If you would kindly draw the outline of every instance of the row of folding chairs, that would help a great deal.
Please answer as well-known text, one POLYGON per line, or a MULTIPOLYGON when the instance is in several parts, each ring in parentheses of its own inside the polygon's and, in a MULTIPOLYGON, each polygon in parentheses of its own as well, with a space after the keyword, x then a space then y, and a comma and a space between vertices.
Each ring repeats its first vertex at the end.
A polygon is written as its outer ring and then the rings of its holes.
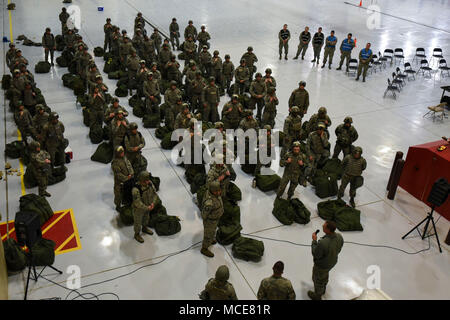
MULTIPOLYGON (((402 48, 397 48, 393 50, 391 49, 385 49, 383 53, 378 52, 379 59, 383 67, 386 68, 388 61, 392 67, 393 64, 400 65, 404 64, 405 56, 402 48)), ((430 58, 430 64, 433 66, 439 62, 443 58, 442 48, 434 48, 432 54, 430 58)), ((423 60, 427 58, 426 53, 424 48, 417 48, 414 56, 412 62, 413 64, 418 63, 423 60)))

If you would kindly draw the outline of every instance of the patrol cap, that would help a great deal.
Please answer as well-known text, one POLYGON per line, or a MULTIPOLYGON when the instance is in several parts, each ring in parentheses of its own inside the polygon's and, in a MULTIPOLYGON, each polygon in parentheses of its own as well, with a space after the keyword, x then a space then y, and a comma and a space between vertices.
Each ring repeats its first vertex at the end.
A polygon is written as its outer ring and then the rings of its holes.
POLYGON ((126 34, 128 32, 124 29, 120 32, 122 32, 122 34, 126 34))
POLYGON ((220 121, 216 122, 215 121, 214 127, 215 125, 215 129, 223 128, 224 127, 224 123, 220 121))
POLYGON ((268 67, 265 71, 265 73, 267 73, 271 74, 272 72, 273 71, 269 68, 268 67))
POLYGON ((211 193, 216 192, 221 190, 220 185, 220 183, 216 181, 214 181, 209 184, 209 190, 211 193))
POLYGON ((349 124, 353 123, 352 117, 348 116, 346 118, 345 116, 344 123, 351 123, 349 124))
POLYGON ((240 62, 241 64, 246 62, 245 59, 241 59, 240 62))
POLYGON ((247 49, 247 51, 253 51, 253 49, 250 45, 247 49))
POLYGON ((172 17, 172 21, 176 21, 178 20, 174 17, 173 19, 172 17))
POLYGON ((116 97, 115 96, 112 100, 113 103, 118 102, 119 102, 119 99, 116 97))
POLYGON ((323 122, 319 122, 317 126, 319 130, 320 129, 322 128, 323 129, 327 128, 326 127, 326 126, 323 122))
POLYGON ((227 266, 223 265, 219 267, 216 272, 215 277, 216 280, 225 282, 226 281, 229 279, 229 270, 227 266))
POLYGON ((130 122, 129 128, 130 130, 134 130, 138 128, 138 126, 136 122, 132 122, 131 124, 130 122))
POLYGON ((327 113, 327 109, 324 107, 320 107, 318 111, 318 113, 322 114, 326 114, 327 113))
POLYGON ((98 79, 102 79, 102 76, 98 74, 99 75, 96 75, 95 79, 98 80, 98 79))
POLYGON ((298 106, 294 106, 291 108, 291 112, 295 113, 299 113, 300 111, 299 107, 298 106))
POLYGON ((269 125, 264 125, 263 129, 268 130, 266 131, 271 131, 272 129, 273 128, 269 125))
POLYGON ((35 107, 37 111, 44 110, 44 106, 41 104, 37 104, 35 107))
POLYGON ((116 154, 120 154, 125 151, 124 150, 123 146, 118 146, 115 151, 116 151, 116 154))

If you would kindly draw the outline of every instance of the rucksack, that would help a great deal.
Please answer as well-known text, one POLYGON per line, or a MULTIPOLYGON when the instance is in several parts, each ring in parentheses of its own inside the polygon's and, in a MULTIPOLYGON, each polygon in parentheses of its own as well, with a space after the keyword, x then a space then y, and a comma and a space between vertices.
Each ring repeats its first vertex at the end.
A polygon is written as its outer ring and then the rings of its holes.
POLYGON ((24 148, 26 148, 24 143, 25 142, 16 140, 10 143, 6 144, 5 149, 5 155, 10 158, 12 159, 16 159, 20 158, 24 148))
POLYGON ((290 200, 290 205, 293 207, 294 211, 294 217, 293 217, 295 222, 301 224, 306 224, 310 222, 310 218, 311 214, 310 212, 300 200, 296 198, 290 200))
POLYGON ((72 87, 73 91, 76 96, 84 95, 86 91, 85 82, 78 76, 77 76, 73 79, 72 83, 72 87))
POLYGON ((286 225, 290 225, 294 222, 294 218, 295 214, 294 209, 291 205, 289 200, 282 199, 277 197, 275 200, 274 205, 274 209, 273 207, 272 213, 282 224, 286 225))
POLYGON ((318 169, 320 170, 316 170, 316 174, 313 179, 313 183, 315 187, 315 194, 320 198, 325 198, 329 197, 336 196, 338 191, 337 179, 337 175, 333 174, 328 174, 322 170, 318 169))
POLYGON ((165 135, 169 132, 170 132, 168 128, 164 126, 162 127, 157 127, 155 131, 155 137, 159 139, 163 139, 165 135))
POLYGON ((67 67, 68 65, 68 63, 66 59, 62 56, 56 58, 56 64, 57 62, 58 66, 63 67, 67 67))
POLYGON ((120 79, 119 71, 112 71, 114 72, 109 72, 108 75, 108 79, 116 79, 116 80, 120 79))
POLYGON ((137 94, 133 95, 133 96, 129 98, 128 102, 131 107, 134 108, 138 103, 140 100, 142 103, 142 99, 137 95, 139 94, 137 94))
POLYGON ((104 54, 104 49, 100 47, 95 47, 93 51, 94 51, 94 56, 97 57, 102 57, 104 54))
POLYGON ((227 199, 223 199, 223 204, 224 212, 220 219, 219 218, 218 226, 229 225, 233 225, 240 224, 240 217, 241 215, 240 210, 240 206, 236 205, 227 199))
POLYGON ((74 60, 70 62, 68 66, 68 70, 71 74, 76 75, 77 75, 77 61, 74 60))
POLYGON ((219 244, 223 245, 227 245, 231 244, 237 239, 240 237, 240 231, 242 230, 242 226, 238 222, 237 224, 233 224, 223 225, 219 226, 216 233, 216 239, 219 244))
POLYGON ((90 160, 106 164, 111 162, 113 158, 113 146, 111 143, 107 142, 102 142, 97 148, 95 152, 91 157, 90 160))
POLYGON ((232 251, 233 257, 247 261, 259 262, 264 253, 264 243, 261 241, 244 237, 242 236, 235 240, 233 244, 232 251))
POLYGON ((128 94, 128 90, 126 86, 124 85, 123 85, 119 86, 119 87, 115 89, 115 95, 118 97, 126 97, 128 94))
POLYGON ((134 224, 134 221, 133 210, 131 206, 122 206, 119 211, 119 215, 120 219, 124 225, 129 226, 134 224))
POLYGON ((88 107, 84 107, 82 108, 83 124, 88 127, 89 127, 90 123, 90 112, 88 107))
POLYGON ((66 87, 73 89, 73 80, 77 77, 70 73, 67 73, 62 76, 63 85, 66 87))
POLYGON ((172 132, 170 132, 166 134, 163 139, 162 139, 160 144, 162 148, 166 150, 170 150, 174 148, 178 143, 178 141, 172 141, 171 138, 172 132))
POLYGON ((322 219, 327 220, 333 221, 336 223, 336 227, 341 231, 363 231, 363 228, 360 222, 360 217, 361 211, 348 206, 341 198, 336 200, 330 200, 318 203, 317 206, 319 215, 322 219))
POLYGON ((39 61, 35 66, 35 72, 38 73, 48 73, 50 71, 51 67, 50 63, 46 61, 39 61))
POLYGON ((206 173, 205 166, 202 164, 195 164, 193 165, 189 165, 189 166, 185 171, 185 177, 188 183, 190 184, 194 182, 195 177, 199 174, 204 174, 205 176, 205 184, 206 182, 206 173))
POLYGON ((145 109, 144 105, 142 101, 138 101, 133 108, 133 115, 140 118, 144 117, 145 113, 145 109))
POLYGON ((35 266, 49 266, 53 264, 55 259, 55 254, 54 250, 55 246, 55 242, 51 240, 43 238, 42 238, 37 242, 36 242, 32 248, 32 251, 34 263, 35 266))
POLYGON ((191 184, 190 185, 190 190, 192 194, 195 194, 201 186, 205 185, 206 183, 206 174, 204 173, 197 173, 194 177, 194 178, 191 184))
POLYGON ((18 272, 24 269, 27 265, 27 258, 25 253, 14 239, 10 238, 3 242, 4 248, 4 253, 8 272, 18 272))
POLYGON ((318 214, 322 219, 334 221, 335 216, 335 212, 347 206, 347 204, 342 199, 339 199, 335 200, 329 200, 317 203, 318 214))
MULTIPOLYGON (((160 115, 158 114, 145 114, 143 117, 143 127, 146 128, 157 128, 160 124, 160 115)), ((133 109, 133 113, 134 115, 134 110, 136 109, 133 109)))
POLYGON ((333 159, 328 159, 325 163, 322 169, 327 175, 333 174, 334 175, 338 178, 336 179, 341 179, 343 172, 343 167, 341 163, 341 160, 336 158, 331 158, 333 159))
POLYGON ((201 211, 202 210, 203 202, 203 200, 205 196, 207 189, 206 184, 202 186, 198 189, 196 196, 197 204, 197 205, 201 211))
POLYGON ((230 200, 234 202, 241 201, 242 199, 242 193, 239 187, 235 184, 231 182, 229 182, 228 187, 228 189, 226 193, 226 197, 230 200))
POLYGON ((37 213, 40 217, 40 222, 41 226, 48 220, 53 216, 53 211, 45 197, 34 194, 28 194, 21 197, 19 201, 20 203, 20 211, 37 213))
POLYGON ((256 185, 261 191, 266 192, 270 191, 277 190, 280 184, 281 178, 277 174, 269 175, 262 175, 258 174, 255 176, 256 180, 256 185))
POLYGON ((90 127, 89 136, 91 143, 96 144, 101 143, 103 140, 103 129, 101 125, 97 123, 90 127))
POLYGON ((170 109, 170 105, 167 103, 163 103, 159 108, 160 114, 160 118, 162 122, 165 118, 165 114, 166 116, 167 109, 170 109))
POLYGON ((8 90, 10 88, 12 79, 11 75, 3 75, 2 80, 2 89, 4 90, 8 90))
POLYGON ((154 228, 158 236, 167 236, 172 235, 178 233, 181 229, 180 219, 178 217, 174 216, 158 214, 153 217, 154 223, 154 228))

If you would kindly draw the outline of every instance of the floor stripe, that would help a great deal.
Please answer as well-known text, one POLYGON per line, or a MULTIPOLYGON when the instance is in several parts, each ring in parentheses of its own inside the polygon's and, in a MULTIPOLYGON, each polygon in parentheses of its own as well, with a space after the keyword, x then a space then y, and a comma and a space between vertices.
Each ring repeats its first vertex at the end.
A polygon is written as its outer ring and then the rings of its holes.
POLYGON ((55 253, 58 253, 60 249, 64 248, 65 245, 75 237, 75 233, 71 233, 73 234, 67 238, 55 251, 55 253))
POLYGON ((60 220, 68 213, 70 213, 70 210, 67 211, 59 216, 59 217, 48 226, 42 231, 42 234, 44 234, 54 225, 60 220))
POLYGON ((1 240, 3 241, 7 236, 9 239, 9 235, 15 231, 15 230, 14 226, 12 229, 8 231, 8 233, 3 236, 1 240))

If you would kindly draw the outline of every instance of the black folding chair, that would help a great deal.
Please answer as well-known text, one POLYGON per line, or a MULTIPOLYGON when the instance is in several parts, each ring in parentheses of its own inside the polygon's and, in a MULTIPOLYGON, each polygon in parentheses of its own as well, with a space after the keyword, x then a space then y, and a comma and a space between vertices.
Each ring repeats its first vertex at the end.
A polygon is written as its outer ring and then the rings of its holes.
POLYGON ((372 64, 371 73, 373 70, 376 74, 377 69, 378 67, 381 72, 382 68, 382 63, 379 58, 375 53, 372 57, 372 64))
POLYGON ((423 59, 426 59, 425 49, 423 48, 417 48, 416 51, 416 53, 412 61, 412 63, 417 63, 423 59))
POLYGON ((408 76, 406 74, 402 73, 399 67, 397 67, 396 70, 396 78, 402 81, 402 86, 406 85, 406 81, 405 80, 408 76))
POLYGON ((409 81, 412 75, 413 79, 414 81, 415 79, 415 74, 417 73, 416 71, 412 69, 411 64, 408 62, 407 61, 404 65, 404 74, 406 74, 408 78, 409 81))
POLYGON ((386 63, 388 59, 390 61, 390 65, 394 64, 393 63, 394 55, 394 51, 391 49, 385 49, 383 55, 384 58, 386 58, 386 63))
POLYGON ((396 48, 394 51, 394 61, 395 65, 397 65, 397 61, 399 65, 400 64, 404 63, 404 56, 403 49, 399 48, 396 48))
POLYGON ((381 67, 386 68, 386 62, 388 59, 388 58, 383 56, 379 50, 378 54, 380 63, 381 63, 381 67))
POLYGON ((430 65, 432 65, 432 66, 436 63, 438 64, 440 60, 444 58, 442 53, 442 49, 438 48, 434 48, 433 51, 432 56, 430 60, 430 65))
POLYGON ((348 71, 346 71, 347 75, 350 76, 350 74, 356 75, 358 67, 358 61, 355 59, 351 59, 349 60, 348 71))
POLYGON ((432 68, 429 65, 427 60, 424 59, 420 61, 419 75, 421 72, 425 79, 425 75, 428 71, 428 73, 431 79, 432 76, 431 75, 432 68))
POLYGON ((396 99, 396 94, 395 90, 399 91, 400 93, 398 86, 392 84, 389 78, 387 79, 388 85, 386 90, 385 90, 383 98, 385 98, 387 93, 390 92, 392 92, 394 99, 396 99))
POLYGON ((397 76, 395 72, 393 72, 392 74, 393 80, 392 78, 392 83, 393 85, 397 85, 399 89, 399 92, 403 86, 403 81, 401 79, 397 78, 397 76))
POLYGON ((438 69, 440 70, 440 74, 441 78, 446 75, 446 76, 450 76, 450 67, 448 67, 445 59, 440 59, 439 61, 439 65, 438 69))

